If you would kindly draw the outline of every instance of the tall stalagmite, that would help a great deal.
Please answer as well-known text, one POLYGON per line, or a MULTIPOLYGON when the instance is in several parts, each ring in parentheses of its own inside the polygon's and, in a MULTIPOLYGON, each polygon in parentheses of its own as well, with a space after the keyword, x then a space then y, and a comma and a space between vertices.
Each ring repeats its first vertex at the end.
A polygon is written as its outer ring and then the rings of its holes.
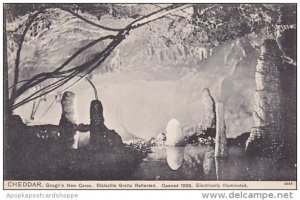
POLYGON ((225 129, 226 131, 224 112, 224 106, 222 101, 218 101, 216 105, 216 114, 217 118, 216 123, 216 129, 215 148, 215 157, 222 158, 226 158, 228 155, 227 143, 226 134, 225 129))
POLYGON ((63 139, 66 143, 68 148, 75 149, 79 148, 78 147, 79 133, 76 129, 75 125, 77 124, 76 111, 76 104, 75 102, 76 98, 74 93, 69 91, 65 91, 63 95, 61 100, 62 112, 61 118, 59 124, 61 128, 61 135, 63 139))
POLYGON ((90 108, 90 143, 92 146, 92 148, 102 148, 119 147, 123 145, 122 138, 113 130, 111 130, 106 127, 104 123, 103 108, 101 101, 97 100, 93 100, 91 103, 90 108))
POLYGON ((256 87, 254 94, 255 105, 253 115, 255 127, 251 128, 251 133, 246 143, 246 148, 248 152, 256 156, 271 157, 275 156, 277 158, 279 154, 282 143, 280 133, 282 130, 282 100, 281 75, 283 68, 282 64, 281 53, 275 40, 267 39, 261 48, 261 55, 257 62, 255 75, 256 87))
POLYGON ((215 102, 213 98, 210 93, 209 89, 205 88, 202 92, 202 96, 203 112, 203 120, 201 125, 203 130, 208 130, 206 129, 211 128, 215 129, 216 127, 216 117, 215 106, 215 102))

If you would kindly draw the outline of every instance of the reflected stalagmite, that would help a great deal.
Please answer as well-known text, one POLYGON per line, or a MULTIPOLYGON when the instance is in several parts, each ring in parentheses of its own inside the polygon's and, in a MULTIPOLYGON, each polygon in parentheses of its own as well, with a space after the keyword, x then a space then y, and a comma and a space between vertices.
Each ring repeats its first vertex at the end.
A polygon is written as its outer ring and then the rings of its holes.
POLYGON ((226 160, 222 159, 216 157, 215 159, 216 175, 217 180, 224 180, 225 176, 226 165, 225 167, 226 160))
POLYGON ((213 178, 215 174, 215 165, 214 161, 215 163, 214 156, 214 149, 212 145, 207 145, 206 148, 206 150, 204 154, 203 165, 203 169, 204 173, 208 178, 212 177, 213 178))
POLYGON ((179 169, 183 161, 184 155, 184 147, 167 147, 167 161, 168 165, 172 170, 176 170, 179 169))

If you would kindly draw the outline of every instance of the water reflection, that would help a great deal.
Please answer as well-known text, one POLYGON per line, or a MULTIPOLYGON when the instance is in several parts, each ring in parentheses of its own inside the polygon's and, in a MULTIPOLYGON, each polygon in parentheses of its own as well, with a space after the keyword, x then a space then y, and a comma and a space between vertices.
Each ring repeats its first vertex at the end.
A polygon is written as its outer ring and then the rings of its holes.
POLYGON ((203 170, 205 175, 207 179, 213 179, 215 177, 216 173, 215 167, 216 167, 214 160, 215 159, 214 154, 214 147, 212 145, 208 145, 204 154, 203 166, 203 170))
POLYGON ((216 178, 216 172, 214 158, 214 146, 212 145, 201 145, 201 144, 196 146, 188 145, 187 145, 185 153, 185 164, 187 169, 191 171, 198 171, 198 180, 215 180, 216 178))
POLYGON ((237 181, 258 180, 295 180, 296 175, 296 167, 292 168, 283 163, 285 165, 276 167, 274 163, 267 159, 251 159, 246 157, 243 147, 235 146, 229 146, 228 151, 229 155, 227 159, 214 158, 214 146, 212 145, 196 144, 198 145, 187 145, 184 147, 153 147, 152 152, 141 164, 140 166, 131 178, 135 180, 233 180, 237 181))
POLYGON ((243 180, 247 179, 247 168, 248 170, 246 159, 243 151, 241 148, 231 147, 230 152, 231 156, 226 159, 218 158, 214 157, 215 151, 215 147, 211 144, 198 144, 196 145, 187 145, 184 147, 168 147, 165 149, 166 153, 166 158, 168 165, 170 169, 175 170, 182 176, 186 179, 207 180, 243 180))
POLYGON ((225 164, 226 160, 218 158, 215 158, 216 172, 216 180, 224 180, 225 178, 224 174, 225 170, 225 164))
POLYGON ((173 170, 177 170, 182 164, 184 156, 184 147, 166 147, 167 155, 167 162, 169 167, 173 170))
POLYGON ((202 145, 196 146, 188 145, 185 147, 166 147, 166 158, 168 166, 173 170, 179 170, 180 174, 185 174, 186 177, 191 177, 193 180, 197 174, 199 179, 212 179, 212 180, 216 179, 216 168, 214 154, 214 145, 202 145))

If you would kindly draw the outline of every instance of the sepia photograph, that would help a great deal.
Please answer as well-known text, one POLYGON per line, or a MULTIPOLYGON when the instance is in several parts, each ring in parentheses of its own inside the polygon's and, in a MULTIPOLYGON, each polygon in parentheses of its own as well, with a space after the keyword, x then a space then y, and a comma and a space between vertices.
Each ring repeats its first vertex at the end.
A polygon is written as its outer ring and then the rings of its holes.
POLYGON ((70 188, 91 189, 167 189, 244 188, 296 189, 297 169, 297 3, 287 3, 132 3, 3 3, 3 133, 3 180, 5 189, 22 188, 47 189, 66 189, 70 188))

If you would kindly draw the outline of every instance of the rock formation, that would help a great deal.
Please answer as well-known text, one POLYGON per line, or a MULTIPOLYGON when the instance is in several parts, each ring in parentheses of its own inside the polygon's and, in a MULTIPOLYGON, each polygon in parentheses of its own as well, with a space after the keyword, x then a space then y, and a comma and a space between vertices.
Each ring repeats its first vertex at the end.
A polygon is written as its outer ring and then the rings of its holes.
POLYGON ((224 111, 223 102, 219 101, 218 101, 216 105, 216 114, 217 118, 216 122, 217 122, 216 126, 216 130, 215 147, 215 157, 224 158, 226 158, 228 155, 227 142, 225 128, 225 124, 224 111))
POLYGON ((123 143, 121 137, 113 130, 108 129, 104 124, 103 108, 102 103, 98 100, 94 100, 91 102, 90 111, 90 145, 94 147, 100 148, 105 147, 117 147, 122 145, 123 143))
POLYGON ((297 36, 297 32, 296 28, 297 20, 296 16, 297 10, 295 6, 282 6, 280 12, 281 14, 277 25, 276 26, 276 40, 279 46, 280 51, 281 50, 285 60, 283 61, 286 61, 295 66, 296 66, 297 54, 297 41, 296 43, 297 36))
POLYGON ((67 145, 67 147, 73 149, 77 149, 78 147, 79 133, 76 129, 77 120, 76 117, 76 110, 75 95, 73 92, 67 91, 63 94, 61 101, 62 111, 62 113, 59 125, 61 128, 61 136, 67 145))
POLYGON ((257 62, 255 78, 256 84, 256 90, 254 93, 255 105, 253 115, 255 127, 252 128, 250 135, 246 143, 246 150, 253 155, 260 156, 276 157, 280 156, 279 154, 281 146, 281 134, 283 126, 282 113, 282 98, 281 77, 281 73, 283 70, 281 54, 276 41, 269 39, 266 40, 261 48, 261 55, 257 62))
POLYGON ((280 98, 281 94, 280 81, 280 72, 282 67, 282 63, 281 56, 278 46, 275 40, 265 40, 264 44, 261 48, 261 55, 257 62, 255 78, 256 84, 256 91, 254 92, 255 104, 254 117, 255 127, 263 126, 274 125, 278 126, 280 122, 281 118, 280 114, 280 98))
POLYGON ((107 129, 104 124, 103 109, 102 103, 98 100, 94 100, 91 102, 90 109, 90 127, 91 135, 90 137, 92 141, 95 135, 99 135, 103 136, 104 134, 104 132, 100 130, 103 130, 107 129))
POLYGON ((23 122, 23 121, 19 115, 14 115, 9 118, 8 123, 7 130, 11 131, 10 132, 6 131, 5 135, 6 143, 5 147, 6 147, 9 149, 14 149, 14 146, 18 146, 20 144, 25 143, 29 140, 28 139, 26 136, 25 132, 26 126, 23 122), (17 143, 18 145, 16 145, 17 143))
POLYGON ((175 119, 171 119, 168 123, 166 129, 166 145, 171 146, 176 146, 181 145, 184 141, 184 137, 181 125, 179 121, 175 119))
POLYGON ((164 145, 166 141, 166 137, 165 133, 160 133, 156 138, 156 142, 157 146, 164 146, 164 145))
POLYGON ((281 15, 279 21, 277 26, 276 24, 276 40, 283 55, 284 69, 281 74, 282 101, 282 113, 284 141, 287 145, 290 148, 285 151, 288 151, 289 157, 294 164, 296 163, 297 141, 297 100, 296 96, 297 86, 297 16, 296 18, 297 9, 295 6, 289 5, 281 7, 281 15))
POLYGON ((213 98, 210 93, 209 89, 205 88, 202 92, 202 96, 203 114, 203 119, 201 125, 200 125, 202 130, 205 134, 210 136, 213 137, 215 136, 216 121, 215 102, 213 98))

